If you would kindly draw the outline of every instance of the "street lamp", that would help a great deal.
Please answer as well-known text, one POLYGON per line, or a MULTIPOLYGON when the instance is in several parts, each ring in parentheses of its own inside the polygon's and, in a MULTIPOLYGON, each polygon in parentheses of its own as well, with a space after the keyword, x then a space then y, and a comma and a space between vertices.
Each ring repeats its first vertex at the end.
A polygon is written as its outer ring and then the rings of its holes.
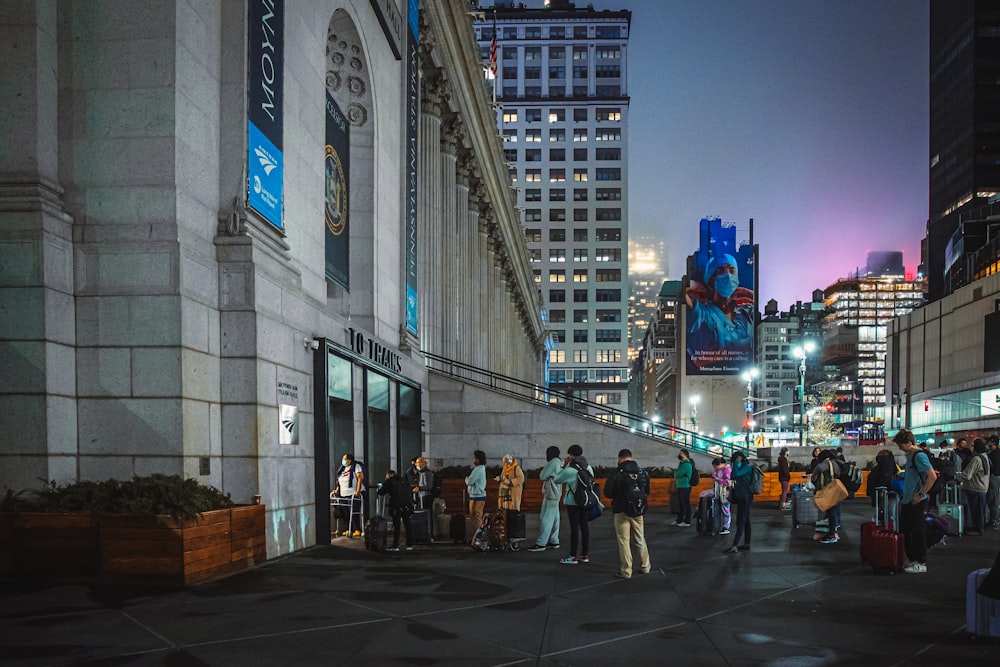
POLYGON ((792 350, 793 356, 800 360, 799 369, 799 382, 798 395, 800 407, 799 440, 799 446, 803 446, 804 442, 805 417, 804 398, 804 390, 806 366, 806 359, 807 355, 815 350, 817 345, 812 341, 805 341, 802 346, 797 346, 792 350))
POLYGON ((750 443, 754 404, 753 401, 753 382, 759 375, 759 370, 755 367, 751 367, 742 373, 741 377, 746 382, 747 394, 744 407, 746 415, 745 423, 746 427, 746 440, 748 447, 750 443))

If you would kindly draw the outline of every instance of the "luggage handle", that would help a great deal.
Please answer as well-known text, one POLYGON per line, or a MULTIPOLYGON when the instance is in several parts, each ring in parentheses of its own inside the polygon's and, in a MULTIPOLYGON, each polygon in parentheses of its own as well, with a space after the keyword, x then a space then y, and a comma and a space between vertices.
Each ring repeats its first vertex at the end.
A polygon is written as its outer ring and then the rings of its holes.
POLYGON ((889 498, 890 490, 886 487, 877 487, 875 491, 875 522, 878 527, 889 530, 889 498))

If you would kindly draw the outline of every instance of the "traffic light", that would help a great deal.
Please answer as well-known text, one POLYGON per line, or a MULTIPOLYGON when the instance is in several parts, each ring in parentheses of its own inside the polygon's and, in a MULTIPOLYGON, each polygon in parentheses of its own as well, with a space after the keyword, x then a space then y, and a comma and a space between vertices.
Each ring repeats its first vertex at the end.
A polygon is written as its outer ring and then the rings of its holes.
POLYGON ((825 405, 825 409, 828 413, 832 413, 834 409, 833 403, 829 402, 828 401, 825 405))
POLYGON ((925 413, 929 411, 930 404, 930 402, 929 400, 925 400, 923 405, 925 413))
POLYGON ((752 420, 750 419, 746 419, 744 423, 744 425, 745 429, 750 430, 750 429, 752 425, 752 420))

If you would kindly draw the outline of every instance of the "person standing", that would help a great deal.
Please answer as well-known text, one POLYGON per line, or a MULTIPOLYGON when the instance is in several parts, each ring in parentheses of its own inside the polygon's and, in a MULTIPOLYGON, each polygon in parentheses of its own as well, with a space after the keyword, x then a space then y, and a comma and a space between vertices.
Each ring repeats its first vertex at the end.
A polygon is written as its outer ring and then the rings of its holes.
POLYGON ((718 535, 730 535, 731 521, 731 504, 730 499, 732 488, 731 475, 733 470, 724 457, 719 457, 713 460, 713 471, 714 493, 719 502, 719 509, 722 515, 721 528, 718 535))
POLYGON ((648 574, 651 568, 647 545, 644 536, 644 518, 650 486, 648 474, 633 460, 630 449, 621 449, 618 454, 618 466, 606 480, 604 492, 605 496, 612 499, 613 522, 619 550, 620 568, 615 576, 626 579, 631 578, 633 569, 632 546, 636 548, 639 556, 640 570, 643 574, 648 574))
POLYGON ((987 503, 989 511, 989 526, 996 528, 1000 527, 1000 442, 998 442, 998 436, 995 434, 989 437, 990 448, 988 455, 991 469, 987 503))
POLYGON ((379 484, 377 495, 388 497, 388 513, 391 518, 393 527, 393 543, 385 550, 391 552, 399 552, 400 525, 402 522, 406 540, 406 551, 412 551, 413 547, 411 543, 409 531, 409 523, 405 520, 410 517, 413 511, 413 498, 410 490, 406 482, 398 477, 395 470, 389 470, 386 474, 384 483, 379 484))
MULTIPOLYGON (((828 449, 821 452, 816 461, 810 480, 815 487, 817 491, 830 484, 841 477, 842 469, 842 459, 835 450, 828 449)), ((841 516, 841 505, 839 503, 829 508, 825 513, 828 524, 828 534, 824 537, 820 537, 819 541, 824 544, 832 544, 839 541, 839 535, 841 516)))
POLYGON ((732 546, 724 551, 724 553, 735 553, 739 551, 750 551, 751 533, 750 510, 753 499, 751 489, 753 470, 745 454, 737 449, 732 456, 732 475, 733 486, 730 498, 731 502, 736 505, 736 527, 732 546))
POLYGON ((547 463, 538 477, 542 480, 542 502, 539 520, 540 526, 539 534, 534 546, 530 547, 527 551, 536 552, 559 548, 559 537, 560 521, 559 504, 562 494, 562 487, 553 480, 562 467, 559 447, 549 446, 546 451, 547 463))
POLYGON ((575 501, 574 493, 579 483, 579 470, 586 470, 593 476, 593 471, 583 454, 582 447, 576 443, 569 447, 561 469, 554 478, 555 484, 566 484, 566 493, 564 497, 564 501, 570 525, 570 554, 559 561, 563 564, 572 565, 582 563, 589 563, 589 524, 585 509, 578 506, 575 501), (582 554, 579 549, 582 541, 582 554))
POLYGON ((364 489, 364 471, 361 463, 355 461, 353 454, 345 453, 342 458, 342 463, 336 474, 337 482, 335 489, 335 495, 344 498, 350 498, 353 506, 348 511, 352 519, 348 530, 343 531, 342 535, 350 534, 355 537, 361 536, 362 515, 363 507, 362 496, 364 489))
POLYGON ((517 461, 512 455, 508 454, 503 457, 503 467, 500 475, 494 480, 500 482, 499 491, 499 507, 504 507, 516 510, 520 510, 521 501, 525 479, 524 473, 517 461))
POLYGON ((691 525, 691 479, 693 472, 693 465, 689 459, 688 451, 681 449, 678 455, 679 463, 675 472, 675 493, 677 493, 679 513, 674 526, 687 527, 691 525))
POLYGON ((780 451, 778 459, 778 478, 781 488, 781 493, 779 501, 779 507, 783 510, 791 510, 791 505, 788 499, 789 488, 791 477, 790 465, 787 457, 788 449, 784 446, 780 451))
POLYGON ((903 535, 905 551, 909 562, 904 568, 905 573, 927 573, 926 559, 927 549, 924 516, 928 505, 929 491, 937 477, 928 457, 917 445, 911 431, 902 428, 893 438, 893 442, 907 455, 899 513, 900 531, 903 535))
POLYGON ((982 535, 986 520, 986 504, 990 473, 990 464, 986 452, 986 442, 980 438, 975 438, 973 445, 973 454, 958 475, 968 503, 969 511, 967 515, 969 525, 965 534, 975 536, 982 535))
POLYGON ((877 454, 875 458, 875 465, 867 479, 866 495, 871 498, 869 499, 873 508, 876 503, 877 488, 891 488, 892 481, 896 475, 896 464, 894 455, 889 449, 882 449, 877 454))
POLYGON ((475 450, 473 457, 473 468, 469 476, 465 477, 469 506, 469 512, 473 525, 473 534, 481 527, 483 522, 486 497, 486 468, 485 464, 486 458, 485 453, 480 450, 475 450))
MULTIPOLYGON (((416 509, 432 509, 433 501, 433 489, 435 481, 435 473, 428 469, 426 457, 420 456, 415 459, 413 466, 407 476, 407 483, 414 496, 416 509)), ((433 536, 433 515, 428 512, 428 535, 433 536)))

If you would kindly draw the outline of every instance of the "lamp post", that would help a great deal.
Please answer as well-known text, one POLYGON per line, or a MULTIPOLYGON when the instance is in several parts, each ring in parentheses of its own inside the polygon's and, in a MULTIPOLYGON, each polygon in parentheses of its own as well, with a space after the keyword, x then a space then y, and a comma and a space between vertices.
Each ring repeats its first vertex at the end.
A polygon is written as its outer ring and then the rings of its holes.
POLYGON ((814 351, 816 347, 814 341, 805 341, 802 346, 796 346, 793 350, 793 356, 799 358, 799 381, 798 396, 800 408, 799 433, 799 447, 804 445, 805 416, 804 399, 804 390, 806 366, 806 358, 808 354, 814 351))
POLYGON ((759 375, 759 370, 755 367, 751 367, 742 373, 741 377, 746 383, 747 393, 744 407, 746 415, 745 423, 746 431, 746 442, 748 446, 750 444, 754 405, 753 400, 753 382, 759 375))

